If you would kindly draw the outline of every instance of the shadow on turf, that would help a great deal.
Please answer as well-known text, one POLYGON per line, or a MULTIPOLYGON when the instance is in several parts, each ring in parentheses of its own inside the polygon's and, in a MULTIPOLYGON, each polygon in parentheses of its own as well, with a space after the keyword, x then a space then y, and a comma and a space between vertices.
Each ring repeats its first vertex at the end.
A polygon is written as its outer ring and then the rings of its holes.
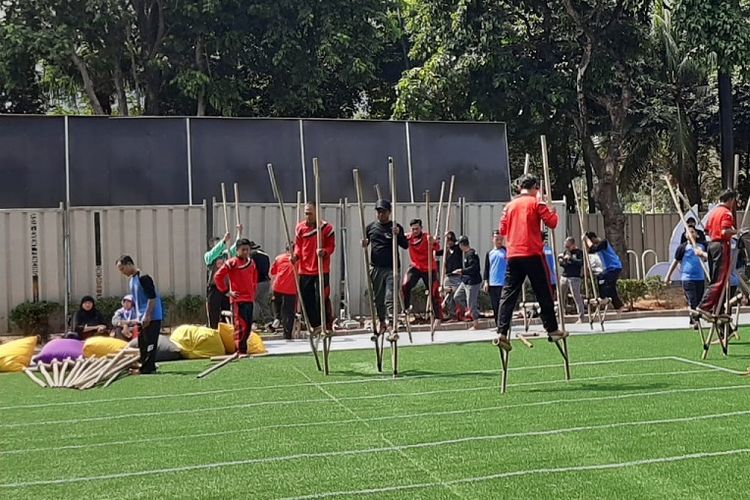
POLYGON ((633 391, 665 389, 675 387, 669 384, 661 383, 635 384, 627 384, 587 383, 575 384, 575 378, 569 382, 561 381, 559 386, 547 388, 534 389, 527 392, 539 393, 589 391, 602 391, 606 392, 621 391, 633 391))
MULTIPOLYGON (((499 369, 497 373, 479 373, 471 372, 467 373, 455 372, 449 373, 432 371, 418 370, 406 370, 399 373, 396 378, 404 378, 424 376, 428 376, 431 378, 449 378, 454 379, 463 377, 480 378, 497 378, 499 374, 499 369)), ((360 377, 379 377, 390 376, 392 372, 385 370, 381 373, 376 371, 371 371, 337 370, 332 370, 331 375, 351 376, 360 377)))

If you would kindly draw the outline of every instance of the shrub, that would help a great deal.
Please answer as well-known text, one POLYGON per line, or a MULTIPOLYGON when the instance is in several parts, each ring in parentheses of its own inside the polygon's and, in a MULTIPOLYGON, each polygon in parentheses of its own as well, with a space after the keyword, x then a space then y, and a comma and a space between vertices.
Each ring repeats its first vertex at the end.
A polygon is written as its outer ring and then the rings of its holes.
POLYGON ((631 309, 634 307, 635 302, 644 297, 647 291, 647 285, 645 281, 634 279, 624 279, 618 280, 617 284, 618 292, 622 300, 627 303, 631 309))
POLYGON ((175 301, 173 299, 172 313, 167 324, 170 326, 176 326, 182 324, 203 324, 207 321, 206 312, 205 298, 195 295, 189 295, 175 301))
POLYGON ((645 280, 646 293, 657 302, 657 305, 660 305, 661 301, 664 299, 664 295, 666 290, 666 283, 658 276, 652 276, 645 280))
POLYGON ((42 301, 40 302, 25 302, 16 306, 11 312, 10 317, 11 322, 17 326, 24 335, 36 335, 40 336, 43 342, 47 341, 51 332, 58 329, 61 322, 62 308, 60 304, 53 302, 42 301))

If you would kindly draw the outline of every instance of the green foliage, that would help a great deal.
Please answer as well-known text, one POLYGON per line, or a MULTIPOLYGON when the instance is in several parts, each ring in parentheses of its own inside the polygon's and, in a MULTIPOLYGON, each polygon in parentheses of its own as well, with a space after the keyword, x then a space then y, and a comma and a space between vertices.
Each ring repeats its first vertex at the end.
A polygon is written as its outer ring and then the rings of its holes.
POLYGON ((634 279, 620 279, 617 283, 618 293, 623 301, 627 303, 630 308, 634 308, 634 303, 645 297, 648 290, 648 287, 645 281, 634 279))
POLYGON ((62 311, 62 306, 54 302, 41 301, 39 302, 25 302, 14 307, 10 315, 11 322, 19 328, 24 335, 39 335, 44 343, 47 341, 50 334, 57 330, 58 325, 53 324, 62 311))
POLYGON ((166 295, 162 297, 162 305, 164 317, 163 326, 176 326, 184 324, 205 324, 206 320, 205 298, 197 295, 189 295, 177 300, 174 296, 166 295))
POLYGON ((646 289, 646 294, 656 301, 658 305, 663 299, 665 293, 667 289, 666 282, 662 280, 660 276, 653 276, 648 278, 644 282, 646 289))

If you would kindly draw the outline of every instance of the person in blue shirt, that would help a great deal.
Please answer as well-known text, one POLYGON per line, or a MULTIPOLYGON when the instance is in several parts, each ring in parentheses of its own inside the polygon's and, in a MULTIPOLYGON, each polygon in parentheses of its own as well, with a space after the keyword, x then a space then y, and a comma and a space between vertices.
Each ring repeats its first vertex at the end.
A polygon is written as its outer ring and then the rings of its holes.
POLYGON ((594 232, 587 232, 584 239, 584 243, 587 247, 590 254, 598 254, 602 264, 603 271, 597 276, 600 296, 604 298, 610 298, 614 309, 619 311, 624 305, 621 300, 617 291, 617 281, 622 270, 622 264, 620 259, 614 249, 608 241, 604 239, 600 239, 594 232))
MULTIPOLYGON (((705 291, 705 275, 702 262, 707 256, 704 243, 697 243, 695 250, 689 240, 687 240, 678 246, 675 252, 673 261, 667 273, 667 284, 670 284, 672 280, 672 275, 678 264, 680 265, 680 279, 687 303, 689 308, 693 310, 698 307, 705 291)), ((693 241, 697 241, 697 231, 691 227, 689 231, 693 241)), ((690 317, 690 325, 694 328, 698 328, 697 320, 690 317)))
POLYGON ((140 352, 140 374, 152 374, 156 372, 155 355, 163 317, 161 300, 153 280, 150 276, 141 273, 134 263, 133 259, 128 255, 123 255, 115 262, 120 273, 129 278, 129 293, 133 297, 136 316, 142 327, 138 339, 138 345, 140 352))
POLYGON ((495 247, 486 254, 484 269, 484 291, 489 294, 493 311, 493 315, 497 326, 500 299, 505 281, 505 276, 507 265, 507 251, 504 245, 504 239, 497 229, 493 233, 493 246, 495 247))
POLYGON ((544 253, 549 273, 549 277, 551 286, 552 287, 553 297, 555 297, 557 282, 556 263, 556 259, 553 251, 549 243, 548 234, 545 230, 542 234, 543 242, 544 240, 544 253))

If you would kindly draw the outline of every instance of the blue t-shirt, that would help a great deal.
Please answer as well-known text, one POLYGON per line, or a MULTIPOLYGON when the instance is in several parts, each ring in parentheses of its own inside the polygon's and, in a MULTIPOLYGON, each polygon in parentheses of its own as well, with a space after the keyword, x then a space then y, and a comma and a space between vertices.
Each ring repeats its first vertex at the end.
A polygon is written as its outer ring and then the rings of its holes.
POLYGON ((600 259, 602 263, 603 272, 621 271, 623 266, 619 257, 610 244, 605 239, 598 244, 592 246, 590 252, 593 253, 598 253, 600 259))
POLYGON ((147 275, 134 274, 130 279, 129 284, 130 294, 134 299, 134 307, 137 312, 137 316, 139 320, 143 320, 147 309, 149 299, 155 299, 155 304, 151 319, 153 321, 159 321, 163 320, 163 315, 161 299, 151 277, 147 275))
MULTIPOLYGON (((678 247, 675 253, 675 258, 680 264, 681 269, 680 280, 683 281, 704 281, 704 272, 700 258, 696 255, 692 246, 688 243, 684 243, 678 247)), ((705 250, 704 244, 697 244, 700 249, 705 250)))
POLYGON ((490 251, 488 255, 489 265, 488 280, 489 286, 504 286, 507 266, 507 251, 504 246, 499 249, 496 248, 490 251))
POLYGON ((544 248, 544 252, 547 263, 547 265, 550 275, 550 283, 553 285, 557 285, 557 278, 555 258, 554 254, 552 250, 549 246, 545 244, 544 248))

